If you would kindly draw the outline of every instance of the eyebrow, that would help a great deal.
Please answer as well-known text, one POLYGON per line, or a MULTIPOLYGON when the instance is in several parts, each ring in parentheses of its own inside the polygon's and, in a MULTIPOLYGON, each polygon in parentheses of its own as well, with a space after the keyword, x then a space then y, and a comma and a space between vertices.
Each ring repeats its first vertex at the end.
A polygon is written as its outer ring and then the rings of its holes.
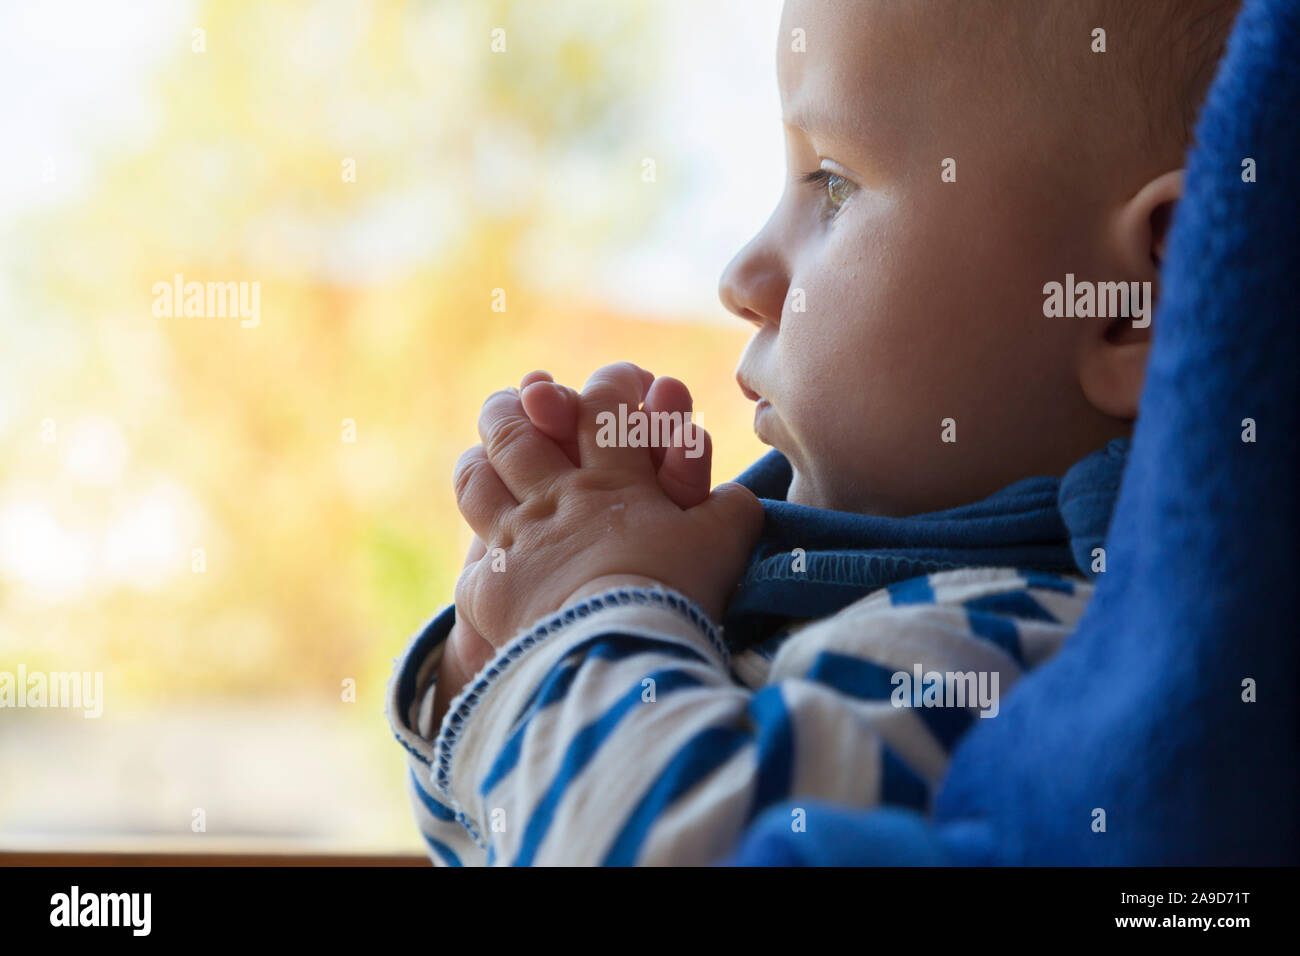
POLYGON ((798 107, 782 117, 783 128, 797 130, 808 137, 815 137, 847 154, 842 160, 853 173, 863 179, 870 177, 880 160, 873 147, 864 141, 865 132, 860 121, 856 123, 847 115, 836 116, 818 105, 811 108, 798 107))
POLYGON ((838 116, 819 107, 808 109, 794 109, 786 116, 781 116, 781 122, 787 130, 794 129, 810 138, 816 137, 861 157, 865 161, 870 155, 870 148, 861 141, 866 138, 861 121, 855 122, 848 116, 838 116))
POLYGON ((830 122, 830 118, 822 111, 797 109, 788 114, 782 116, 783 125, 795 128, 809 134, 816 130, 825 130, 834 125, 830 122))
POLYGON ((785 127, 796 129, 808 136, 818 135, 837 142, 841 145, 860 147, 861 143, 854 143, 854 139, 865 133, 865 127, 861 117, 855 117, 850 114, 828 110, 823 105, 798 106, 788 114, 782 114, 782 122, 785 127))

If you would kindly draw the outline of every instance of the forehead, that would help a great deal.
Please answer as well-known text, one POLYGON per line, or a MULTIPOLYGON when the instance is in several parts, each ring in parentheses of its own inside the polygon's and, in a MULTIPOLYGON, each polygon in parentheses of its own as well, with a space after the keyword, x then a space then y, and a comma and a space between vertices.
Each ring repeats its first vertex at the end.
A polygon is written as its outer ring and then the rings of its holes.
POLYGON ((811 134, 861 136, 881 127, 911 95, 910 78, 926 68, 924 44, 917 44, 915 9, 920 0, 787 0, 783 11, 777 51, 777 73, 783 112, 786 122, 811 134))

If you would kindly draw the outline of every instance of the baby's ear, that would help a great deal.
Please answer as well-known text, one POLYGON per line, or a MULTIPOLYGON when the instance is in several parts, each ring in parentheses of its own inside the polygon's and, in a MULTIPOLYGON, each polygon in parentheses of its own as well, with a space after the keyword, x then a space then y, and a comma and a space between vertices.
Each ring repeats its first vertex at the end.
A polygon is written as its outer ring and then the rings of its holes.
POLYGON ((1122 262, 1143 278, 1154 280, 1163 262, 1168 232, 1176 205, 1183 193, 1185 170, 1178 169, 1164 173, 1144 185, 1123 207, 1116 218, 1116 238, 1122 262))
POLYGON ((1124 272, 1112 281, 1123 281, 1139 291, 1140 298, 1130 302, 1130 315, 1095 323, 1084 349, 1080 370, 1080 384, 1088 401, 1102 413, 1124 420, 1136 419, 1151 342, 1151 322, 1158 296, 1158 281, 1174 211, 1183 191, 1184 170, 1180 169, 1162 174, 1144 185, 1115 215, 1108 240, 1112 243, 1111 257, 1124 272))

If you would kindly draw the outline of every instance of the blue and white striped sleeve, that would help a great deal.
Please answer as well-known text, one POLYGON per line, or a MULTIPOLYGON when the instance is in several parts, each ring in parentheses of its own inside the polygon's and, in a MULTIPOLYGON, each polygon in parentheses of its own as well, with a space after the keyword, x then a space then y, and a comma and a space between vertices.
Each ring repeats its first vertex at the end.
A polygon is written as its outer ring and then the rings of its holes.
MULTIPOLYGON (((705 864, 724 856, 755 816, 768 806, 802 795, 862 807, 886 803, 926 810, 958 736, 983 715, 995 717, 1000 699, 1022 672, 1055 651, 1080 616, 1092 589, 1083 581, 1000 568, 947 572, 894 585, 792 634, 772 661, 765 685, 754 688, 735 682, 719 631, 691 602, 671 591, 627 589, 592 597, 539 624, 500 653, 452 703, 434 741, 422 735, 411 781, 417 817, 435 862, 477 864, 705 864)), ((407 656, 418 686, 421 663, 407 656)))
POLYGON ((408 764, 405 785, 426 850, 436 865, 461 866, 464 860, 474 861, 482 853, 469 835, 461 817, 431 792, 430 772, 435 760, 434 744, 436 729, 431 726, 434 689, 446 639, 454 622, 454 605, 448 605, 426 625, 398 659, 388 687, 386 712, 395 737, 405 750, 408 764))

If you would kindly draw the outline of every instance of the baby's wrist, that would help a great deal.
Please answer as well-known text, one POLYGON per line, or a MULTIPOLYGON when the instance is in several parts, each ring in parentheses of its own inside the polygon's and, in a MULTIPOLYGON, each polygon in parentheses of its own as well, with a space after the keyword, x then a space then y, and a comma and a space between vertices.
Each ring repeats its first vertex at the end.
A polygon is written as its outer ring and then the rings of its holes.
POLYGON ((466 662, 465 640, 477 636, 468 631, 459 619, 453 625, 445 640, 441 659, 439 663, 434 692, 433 727, 436 734, 449 704, 461 691, 478 670, 470 670, 466 662))
POLYGON ((666 590, 665 585, 658 581, 643 575, 623 574, 608 574, 593 579, 574 591, 563 603, 561 607, 567 607, 591 596, 619 588, 634 589, 666 590))
POLYGON ((617 589, 638 589, 663 591, 672 590, 695 602, 715 622, 721 619, 722 602, 701 601, 696 595, 668 586, 661 581, 642 575, 620 574, 611 574, 595 578, 572 593, 561 607, 567 607, 589 597, 617 589))

